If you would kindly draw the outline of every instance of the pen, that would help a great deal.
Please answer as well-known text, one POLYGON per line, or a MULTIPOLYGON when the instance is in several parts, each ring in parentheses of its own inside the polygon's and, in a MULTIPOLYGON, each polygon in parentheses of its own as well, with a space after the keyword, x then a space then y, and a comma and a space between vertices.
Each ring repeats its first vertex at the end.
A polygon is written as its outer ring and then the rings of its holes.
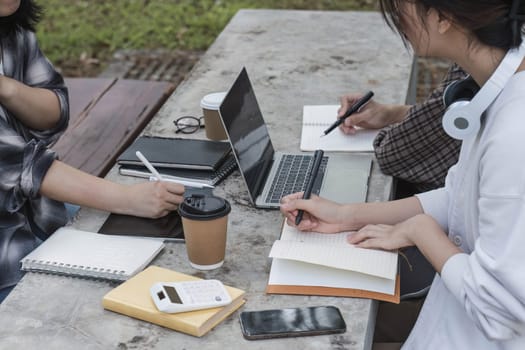
POLYGON ((136 155, 139 159, 141 161, 157 180, 163 180, 161 175, 145 157, 140 151, 136 151, 136 155))
POLYGON ((326 135, 332 131, 334 129, 344 122, 344 120, 352 114, 359 110, 359 109, 371 99, 374 94, 372 91, 369 91, 361 98, 348 109, 345 114, 336 120, 331 126, 326 129, 321 137, 326 135))
POLYGON ((153 166, 145 157, 140 151, 136 151, 136 155, 146 167, 152 174, 153 176, 150 177, 150 181, 153 180, 173 182, 186 186, 198 188, 214 188, 213 186, 196 182, 182 180, 164 179, 160 174, 153 166))
MULTIPOLYGON (((189 181, 185 180, 174 179, 168 178, 163 178, 162 181, 169 182, 177 183, 185 186, 197 188, 213 188, 215 187, 211 185, 198 182, 189 181)), ((151 175, 150 180, 151 181, 156 181, 157 179, 156 177, 152 176, 151 175)))
MULTIPOLYGON (((313 164, 307 184, 302 198, 305 199, 309 199, 319 170, 324 153, 323 150, 316 150, 314 154, 313 164)), ((301 221, 304 213, 303 210, 299 210, 295 220, 295 225, 298 225, 301 221)))

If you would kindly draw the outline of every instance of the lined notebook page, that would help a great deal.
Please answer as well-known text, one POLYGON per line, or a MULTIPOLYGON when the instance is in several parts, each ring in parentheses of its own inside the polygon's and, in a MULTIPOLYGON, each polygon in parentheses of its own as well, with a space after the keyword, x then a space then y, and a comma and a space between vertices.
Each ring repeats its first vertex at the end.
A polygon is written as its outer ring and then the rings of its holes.
POLYGON ((380 130, 359 129, 355 135, 345 135, 338 127, 327 135, 320 137, 323 133, 336 119, 339 105, 305 105, 303 108, 303 121, 300 148, 303 151, 313 151, 317 149, 321 149, 325 151, 373 151, 373 140, 380 130))
POLYGON ((150 239, 120 236, 111 236, 73 229, 68 227, 63 227, 58 230, 32 252, 21 260, 23 270, 30 271, 42 271, 52 273, 116 280, 125 280, 143 269, 162 249, 164 245, 161 241, 150 239))
POLYGON ((301 232, 285 223, 282 232, 281 239, 274 242, 269 256, 273 258, 292 260, 362 273, 388 279, 395 280, 397 271, 397 253, 377 250, 358 248, 347 243, 346 238, 349 232, 334 234, 326 234, 310 232, 301 232))

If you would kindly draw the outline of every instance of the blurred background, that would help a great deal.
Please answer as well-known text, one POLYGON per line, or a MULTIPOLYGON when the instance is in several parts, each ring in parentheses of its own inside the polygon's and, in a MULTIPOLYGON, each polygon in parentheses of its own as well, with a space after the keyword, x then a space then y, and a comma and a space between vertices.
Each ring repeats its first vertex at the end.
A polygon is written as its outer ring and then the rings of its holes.
MULTIPOLYGON (((214 40, 235 13, 242 8, 292 9, 336 11, 377 11, 377 0, 192 0, 47 0, 37 2, 44 7, 44 16, 37 29, 37 34, 43 51, 65 77, 90 77, 115 74, 127 78, 161 80, 169 80, 177 84, 183 79, 200 56, 214 40), (159 69, 151 69, 160 66, 172 67, 170 72, 159 73, 159 69)), ((447 65, 433 60, 418 60, 421 82, 418 96, 426 96, 432 84, 440 80, 447 65)), ((344 27, 340 32, 333 35, 344 35, 344 27)))

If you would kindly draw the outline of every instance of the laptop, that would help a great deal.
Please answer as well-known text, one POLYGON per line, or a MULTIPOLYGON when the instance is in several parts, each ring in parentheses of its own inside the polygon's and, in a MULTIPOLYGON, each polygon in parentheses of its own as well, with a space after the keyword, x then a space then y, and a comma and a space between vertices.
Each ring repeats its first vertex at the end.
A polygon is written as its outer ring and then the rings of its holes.
MULTIPOLYGON (((252 86, 245 68, 243 68, 223 100, 219 108, 219 112, 242 177, 248 189, 250 200, 255 207, 262 208, 278 209, 282 197, 288 194, 303 191, 308 180, 313 159, 313 153, 292 153, 275 152, 252 86)), ((340 203, 364 202, 366 198, 369 177, 372 161, 372 154, 342 153, 325 155, 314 185, 312 193, 322 196, 340 203)))

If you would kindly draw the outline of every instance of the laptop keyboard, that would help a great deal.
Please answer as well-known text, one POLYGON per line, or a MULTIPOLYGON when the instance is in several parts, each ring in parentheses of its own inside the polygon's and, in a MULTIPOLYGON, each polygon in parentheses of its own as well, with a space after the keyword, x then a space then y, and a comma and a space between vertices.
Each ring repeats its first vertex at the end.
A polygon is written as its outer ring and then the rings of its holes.
MULTIPOLYGON (((266 198, 266 202, 271 203, 279 203, 281 198, 286 195, 304 190, 308 181, 309 176, 314 157, 311 155, 303 155, 285 154, 281 159, 274 181, 266 198)), ((319 174, 323 173, 327 163, 328 157, 323 157, 319 171, 319 174)))

